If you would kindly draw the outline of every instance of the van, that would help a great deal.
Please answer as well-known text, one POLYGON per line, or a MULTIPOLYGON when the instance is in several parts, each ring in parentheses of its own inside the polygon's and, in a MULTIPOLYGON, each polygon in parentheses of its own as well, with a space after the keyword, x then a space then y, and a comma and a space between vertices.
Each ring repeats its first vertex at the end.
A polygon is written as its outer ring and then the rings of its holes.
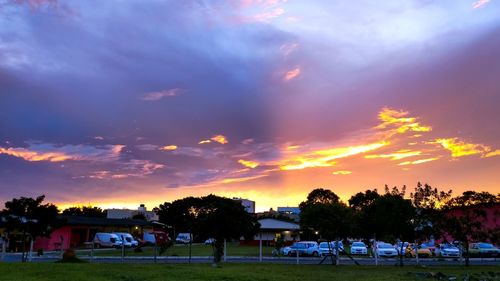
POLYGON ((126 247, 137 247, 138 245, 138 241, 134 239, 134 238, 131 234, 122 232, 116 232, 118 233, 113 233, 115 234, 121 239, 125 246, 126 247))
POLYGON ((191 239, 191 234, 189 233, 179 233, 176 239, 176 243, 182 244, 186 244, 190 243, 191 239))
POLYGON ((110 233, 103 233, 97 232, 99 233, 96 233, 93 241, 96 248, 107 247, 121 247, 122 243, 121 238, 119 238, 116 234, 110 233))

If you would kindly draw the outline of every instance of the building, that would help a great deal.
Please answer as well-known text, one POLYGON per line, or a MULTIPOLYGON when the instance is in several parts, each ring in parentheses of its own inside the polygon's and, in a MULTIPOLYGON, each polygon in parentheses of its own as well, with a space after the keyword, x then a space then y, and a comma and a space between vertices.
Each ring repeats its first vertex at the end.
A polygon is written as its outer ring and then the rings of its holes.
POLYGON ((86 242, 92 241, 96 232, 125 232, 130 233, 135 237, 142 238, 144 232, 154 230, 158 227, 156 223, 143 220, 121 219, 100 218, 76 216, 58 216, 61 221, 61 226, 53 231, 49 238, 40 237, 35 240, 33 249, 38 250, 38 249, 49 250, 58 250, 63 249, 84 247, 86 242))
POLYGON ((135 216, 140 214, 144 215, 147 221, 158 221, 159 219, 158 215, 153 211, 147 211, 147 210, 144 204, 140 204, 139 208, 137 210, 125 209, 107 209, 107 218, 110 219, 131 219, 135 216))
POLYGON ((255 201, 234 197, 233 196, 233 200, 240 202, 244 207, 247 212, 252 214, 255 213, 255 201))
POLYGON ((292 215, 299 215, 300 213, 300 208, 298 207, 278 207, 277 210, 278 213, 292 215))
POLYGON ((260 229, 251 241, 240 240, 240 244, 251 245, 259 245, 261 239, 263 245, 271 246, 279 239, 284 239, 285 245, 289 245, 296 241, 300 241, 300 227, 298 224, 286 221, 276 219, 272 218, 265 218, 257 221, 260 223, 260 229))

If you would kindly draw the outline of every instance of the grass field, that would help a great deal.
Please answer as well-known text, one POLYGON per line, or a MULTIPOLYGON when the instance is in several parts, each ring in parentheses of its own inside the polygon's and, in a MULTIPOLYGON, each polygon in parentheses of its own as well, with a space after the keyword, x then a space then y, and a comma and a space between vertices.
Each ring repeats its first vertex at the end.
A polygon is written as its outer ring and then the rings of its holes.
POLYGON ((370 281, 381 280, 435 280, 437 279, 418 277, 415 272, 427 273, 431 272, 456 275, 459 280, 463 280, 463 274, 470 274, 496 274, 495 278, 487 280, 500 280, 500 267, 472 267, 468 268, 458 267, 440 267, 424 268, 406 267, 402 268, 396 267, 367 267, 341 266, 337 267, 312 265, 308 266, 265 264, 224 264, 219 268, 214 268, 207 264, 180 264, 176 265, 162 264, 63 264, 52 263, 27 264, 11 263, 13 264, 0 264, 0 280, 36 281, 61 281, 66 280, 76 281, 91 280, 102 281, 106 280, 127 281, 160 280, 215 280, 219 281, 242 280, 274 281, 337 280, 349 281, 354 280, 366 280, 370 281))
MULTIPOLYGON (((227 252, 228 256, 259 256, 259 247, 253 246, 240 246, 239 243, 227 243, 227 252)), ((189 245, 176 245, 166 250, 163 256, 189 256, 189 245)), ((213 255, 212 246, 196 244, 197 245, 192 245, 192 256, 209 256, 213 255)), ((134 249, 125 249, 125 256, 153 256, 153 247, 144 247, 142 252, 138 253, 134 252, 134 249)), ((95 251, 95 256, 117 256, 121 255, 121 249, 116 249, 102 250, 103 249, 95 251)), ((263 247, 263 256, 271 256, 272 254, 273 247, 263 247)), ((89 255, 90 251, 77 251, 78 256, 89 255)))

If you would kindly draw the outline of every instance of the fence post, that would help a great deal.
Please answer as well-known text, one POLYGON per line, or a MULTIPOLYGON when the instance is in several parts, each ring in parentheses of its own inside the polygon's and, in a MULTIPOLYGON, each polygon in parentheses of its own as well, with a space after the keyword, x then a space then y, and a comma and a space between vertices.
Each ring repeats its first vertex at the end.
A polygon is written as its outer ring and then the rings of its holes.
POLYGON ((121 262, 124 263, 125 247, 125 238, 122 234, 121 236, 122 245, 121 250, 121 262))
POLYGON ((0 238, 2 241, 2 245, 1 252, 0 261, 3 261, 5 256, 6 249, 6 245, 7 241, 6 237, 3 236, 1 237, 0 238))
POLYGON ((91 249, 90 257, 90 261, 93 262, 94 256, 94 240, 92 240, 91 249))
POLYGON ((336 245, 336 265, 339 265, 340 261, 340 257, 339 244, 338 238, 336 238, 336 243, 335 241, 336 245))
POLYGON ((64 249, 64 238, 61 234, 60 239, 60 256, 61 260, 63 259, 64 249))
POLYGON ((226 262, 227 260, 227 246, 226 239, 224 239, 224 250, 223 261, 226 262))
POLYGON ((262 233, 260 233, 259 236, 259 262, 262 262, 262 233))
POLYGON ((31 262, 32 262, 33 254, 33 239, 30 235, 30 245, 28 257, 28 261, 31 262))
POLYGON ((154 251, 154 263, 158 262, 157 261, 157 245, 156 238, 155 236, 154 251))
POLYGON ((418 249, 418 245, 416 239, 414 245, 414 249, 416 260, 416 264, 419 265, 419 260, 418 249))
POLYGON ((373 247, 373 252, 375 259, 375 265, 378 266, 378 258, 377 247, 377 243, 375 240, 373 245, 372 249, 373 247))
POLYGON ((296 263, 298 266, 299 262, 299 253, 298 246, 296 243, 296 247, 297 245, 295 252, 296 250, 296 263))

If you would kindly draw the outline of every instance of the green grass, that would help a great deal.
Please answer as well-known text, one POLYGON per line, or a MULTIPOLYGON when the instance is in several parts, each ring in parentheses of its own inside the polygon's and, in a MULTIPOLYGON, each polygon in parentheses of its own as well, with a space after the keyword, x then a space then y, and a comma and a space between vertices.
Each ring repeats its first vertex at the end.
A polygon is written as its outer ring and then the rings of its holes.
MULTIPOLYGON (((259 256, 259 247, 255 246, 240 246, 239 243, 227 243, 227 256, 259 256)), ((170 248, 161 256, 189 256, 189 245, 176 245, 170 248)), ((212 245, 201 245, 192 245, 192 256, 209 256, 213 255, 212 245)), ((125 249, 125 256, 153 256, 153 247, 144 247, 142 252, 138 253, 134 252, 134 249, 125 249)), ((94 256, 121 256, 121 249, 115 249, 103 250, 102 249, 95 251, 94 256)), ((263 256, 271 256, 272 254, 273 247, 263 247, 263 256)), ((77 251, 77 256, 87 256, 91 253, 88 251, 77 251)))
POLYGON ((27 264, 11 263, 9 264, 0 264, 0 280, 28 281, 32 280, 43 281, 58 281, 69 280, 73 281, 94 280, 98 281, 111 280, 121 281, 158 280, 210 280, 219 281, 242 280, 272 281, 339 280, 349 281, 354 280, 366 280, 370 281, 385 280, 436 280, 419 278, 413 273, 408 272, 441 272, 445 274, 459 275, 486 272, 495 272, 500 279, 500 267, 436 267, 424 268, 406 267, 402 268, 396 267, 379 267, 365 266, 361 267, 349 266, 342 266, 336 267, 328 265, 299 265, 255 264, 224 264, 219 268, 214 268, 207 264, 100 264, 75 264, 35 263, 27 264))

